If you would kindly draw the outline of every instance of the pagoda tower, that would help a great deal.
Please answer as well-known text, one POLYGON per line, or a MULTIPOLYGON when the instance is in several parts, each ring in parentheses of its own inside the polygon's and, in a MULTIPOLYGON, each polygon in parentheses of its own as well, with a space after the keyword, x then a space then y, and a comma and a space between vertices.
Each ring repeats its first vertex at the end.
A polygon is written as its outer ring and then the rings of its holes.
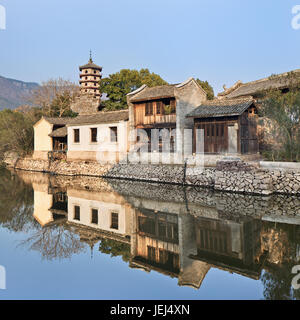
POLYGON ((91 53, 90 54, 90 58, 87 64, 79 67, 80 73, 80 91, 79 95, 75 97, 71 105, 72 110, 80 115, 94 114, 102 110, 101 103, 101 97, 102 95, 99 88, 99 83, 102 77, 101 70, 102 72, 102 67, 96 65, 93 61, 91 53))
POLYGON ((99 88, 99 81, 100 81, 102 77, 101 70, 102 72, 102 67, 98 66, 99 65, 94 64, 91 52, 90 53, 90 58, 87 64, 84 65, 79 67, 80 73, 80 90, 81 94, 83 94, 87 93, 92 94, 97 97, 101 98, 101 94, 99 88))

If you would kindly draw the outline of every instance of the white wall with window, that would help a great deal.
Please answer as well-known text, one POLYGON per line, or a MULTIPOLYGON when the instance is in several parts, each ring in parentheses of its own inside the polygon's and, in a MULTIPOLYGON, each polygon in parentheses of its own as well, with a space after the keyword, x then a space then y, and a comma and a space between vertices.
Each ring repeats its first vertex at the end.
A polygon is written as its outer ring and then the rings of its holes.
POLYGON ((80 125, 68 126, 68 158, 71 160, 79 159, 96 160, 102 156, 107 160, 116 158, 121 159, 122 155, 126 155, 128 148, 128 121, 119 121, 121 122, 98 124, 80 125))

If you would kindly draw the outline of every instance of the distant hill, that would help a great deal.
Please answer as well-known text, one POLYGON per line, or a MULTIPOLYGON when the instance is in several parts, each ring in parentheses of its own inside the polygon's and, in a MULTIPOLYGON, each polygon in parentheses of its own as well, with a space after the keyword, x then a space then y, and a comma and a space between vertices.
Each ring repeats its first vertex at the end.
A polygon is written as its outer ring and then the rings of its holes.
POLYGON ((39 86, 37 83, 24 82, 19 80, 11 79, 0 76, 0 111, 6 108, 10 109, 14 109, 22 105, 28 104, 27 97, 32 91, 34 89, 39 86))

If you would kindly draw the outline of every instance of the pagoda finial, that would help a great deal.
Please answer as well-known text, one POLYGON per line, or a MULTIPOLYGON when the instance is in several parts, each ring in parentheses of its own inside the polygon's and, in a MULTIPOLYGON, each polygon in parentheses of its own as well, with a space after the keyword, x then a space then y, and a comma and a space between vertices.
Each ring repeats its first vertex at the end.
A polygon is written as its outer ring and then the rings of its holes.
POLYGON ((90 57, 89 62, 92 63, 93 63, 92 56, 92 51, 90 49, 90 57))

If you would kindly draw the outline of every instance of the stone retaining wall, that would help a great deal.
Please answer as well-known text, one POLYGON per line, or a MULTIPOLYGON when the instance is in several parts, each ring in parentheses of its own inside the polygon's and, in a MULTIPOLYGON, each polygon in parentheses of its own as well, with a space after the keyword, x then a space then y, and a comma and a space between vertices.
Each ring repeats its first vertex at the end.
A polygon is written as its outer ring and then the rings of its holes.
POLYGON ((50 162, 43 160, 35 160, 31 158, 18 159, 14 164, 7 163, 17 169, 32 171, 47 172, 60 175, 79 176, 96 176, 155 182, 201 186, 209 187, 216 190, 232 192, 266 195, 274 193, 285 194, 300 194, 300 170, 288 169, 266 169, 260 168, 253 164, 249 164, 234 158, 225 159, 218 162, 216 168, 185 167, 182 165, 128 164, 112 164, 102 165, 96 162, 78 161, 56 161, 50 162))

